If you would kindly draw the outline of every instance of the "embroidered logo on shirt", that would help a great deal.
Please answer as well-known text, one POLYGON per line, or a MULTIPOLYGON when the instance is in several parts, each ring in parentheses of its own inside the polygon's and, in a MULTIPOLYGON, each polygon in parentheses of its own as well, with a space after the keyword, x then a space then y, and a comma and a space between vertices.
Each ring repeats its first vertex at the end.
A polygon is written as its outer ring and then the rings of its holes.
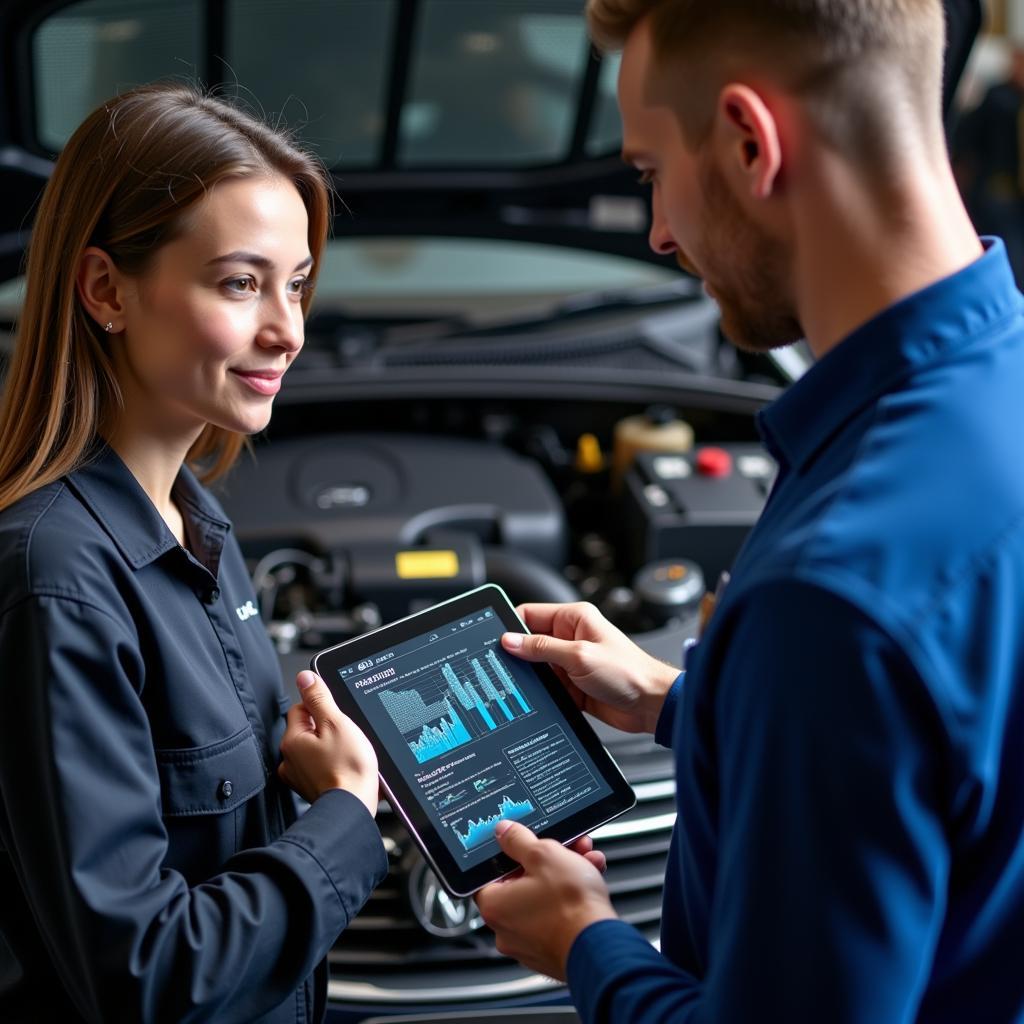
POLYGON ((250 618, 259 614, 258 610, 250 599, 242 606, 235 609, 239 619, 245 621, 250 618))

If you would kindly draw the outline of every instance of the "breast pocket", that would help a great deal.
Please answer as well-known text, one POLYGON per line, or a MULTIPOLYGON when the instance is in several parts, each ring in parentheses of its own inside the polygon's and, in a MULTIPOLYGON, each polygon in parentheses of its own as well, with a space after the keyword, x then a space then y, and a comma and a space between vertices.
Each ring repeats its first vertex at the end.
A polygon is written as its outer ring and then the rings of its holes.
POLYGON ((265 771, 257 741, 249 725, 230 737, 202 747, 158 750, 156 754, 161 785, 162 811, 164 818, 222 815, 232 811, 261 791, 266 783, 265 771))

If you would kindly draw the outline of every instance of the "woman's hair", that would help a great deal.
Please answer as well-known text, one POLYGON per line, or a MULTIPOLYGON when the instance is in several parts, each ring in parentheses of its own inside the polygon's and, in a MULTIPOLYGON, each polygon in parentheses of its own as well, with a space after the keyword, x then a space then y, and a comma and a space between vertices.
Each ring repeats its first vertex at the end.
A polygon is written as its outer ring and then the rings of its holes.
MULTIPOLYGON (((280 132, 241 110, 190 85, 176 83, 141 86, 111 100, 96 109, 71 136, 42 195, 29 246, 26 293, 0 410, 0 509, 77 468, 104 425, 116 416, 122 402, 108 347, 111 339, 84 309, 75 289, 79 258, 88 245, 102 248, 121 271, 133 276, 144 274, 158 249, 182 232, 187 212, 219 182, 232 178, 281 175, 295 185, 306 208, 315 277, 331 219, 330 179, 320 162, 280 132)), ((209 481, 229 469, 245 442, 245 436, 208 424, 188 453, 187 461, 209 481)), ((310 295, 301 302, 306 313, 310 295)))

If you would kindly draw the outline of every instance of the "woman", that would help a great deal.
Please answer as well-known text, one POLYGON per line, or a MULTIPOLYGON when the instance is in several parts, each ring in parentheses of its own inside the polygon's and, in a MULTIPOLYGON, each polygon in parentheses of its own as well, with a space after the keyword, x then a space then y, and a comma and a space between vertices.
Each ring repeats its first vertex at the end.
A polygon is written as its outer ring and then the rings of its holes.
POLYGON ((98 108, 73 135, 57 162, 36 217, 27 270, 27 293, 0 413, 0 938, 0 1021, 317 1021, 325 1005, 324 954, 387 870, 376 825, 377 777, 373 750, 312 673, 300 673, 303 704, 288 709, 273 650, 258 619, 246 614, 255 597, 225 514, 201 484, 228 469, 249 434, 265 428, 282 375, 303 346, 303 322, 329 222, 329 189, 321 167, 282 136, 232 107, 179 84, 138 88, 98 108), (298 819, 289 785, 313 805, 298 819))

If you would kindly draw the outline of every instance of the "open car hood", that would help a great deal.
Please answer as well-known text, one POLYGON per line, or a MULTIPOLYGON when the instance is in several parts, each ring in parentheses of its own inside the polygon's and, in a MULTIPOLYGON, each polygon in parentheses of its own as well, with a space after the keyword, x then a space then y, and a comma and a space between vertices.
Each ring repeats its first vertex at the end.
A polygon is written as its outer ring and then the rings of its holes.
MULTIPOLYGON (((616 58, 600 58, 587 44, 580 0, 518 0, 514 4, 476 0, 380 0, 371 4, 272 4, 259 0, 191 0, 126 4, 119 0, 85 0, 74 3, 7 0, 0 16, 0 282, 19 273, 37 199, 62 141, 91 107, 120 88, 169 75, 193 75, 270 111, 278 108, 330 165, 340 196, 336 236, 457 236, 548 243, 664 263, 647 248, 647 196, 618 158, 620 131, 614 96, 616 58)), ((945 0, 950 27, 945 94, 947 111, 981 23, 981 0, 945 0)))

